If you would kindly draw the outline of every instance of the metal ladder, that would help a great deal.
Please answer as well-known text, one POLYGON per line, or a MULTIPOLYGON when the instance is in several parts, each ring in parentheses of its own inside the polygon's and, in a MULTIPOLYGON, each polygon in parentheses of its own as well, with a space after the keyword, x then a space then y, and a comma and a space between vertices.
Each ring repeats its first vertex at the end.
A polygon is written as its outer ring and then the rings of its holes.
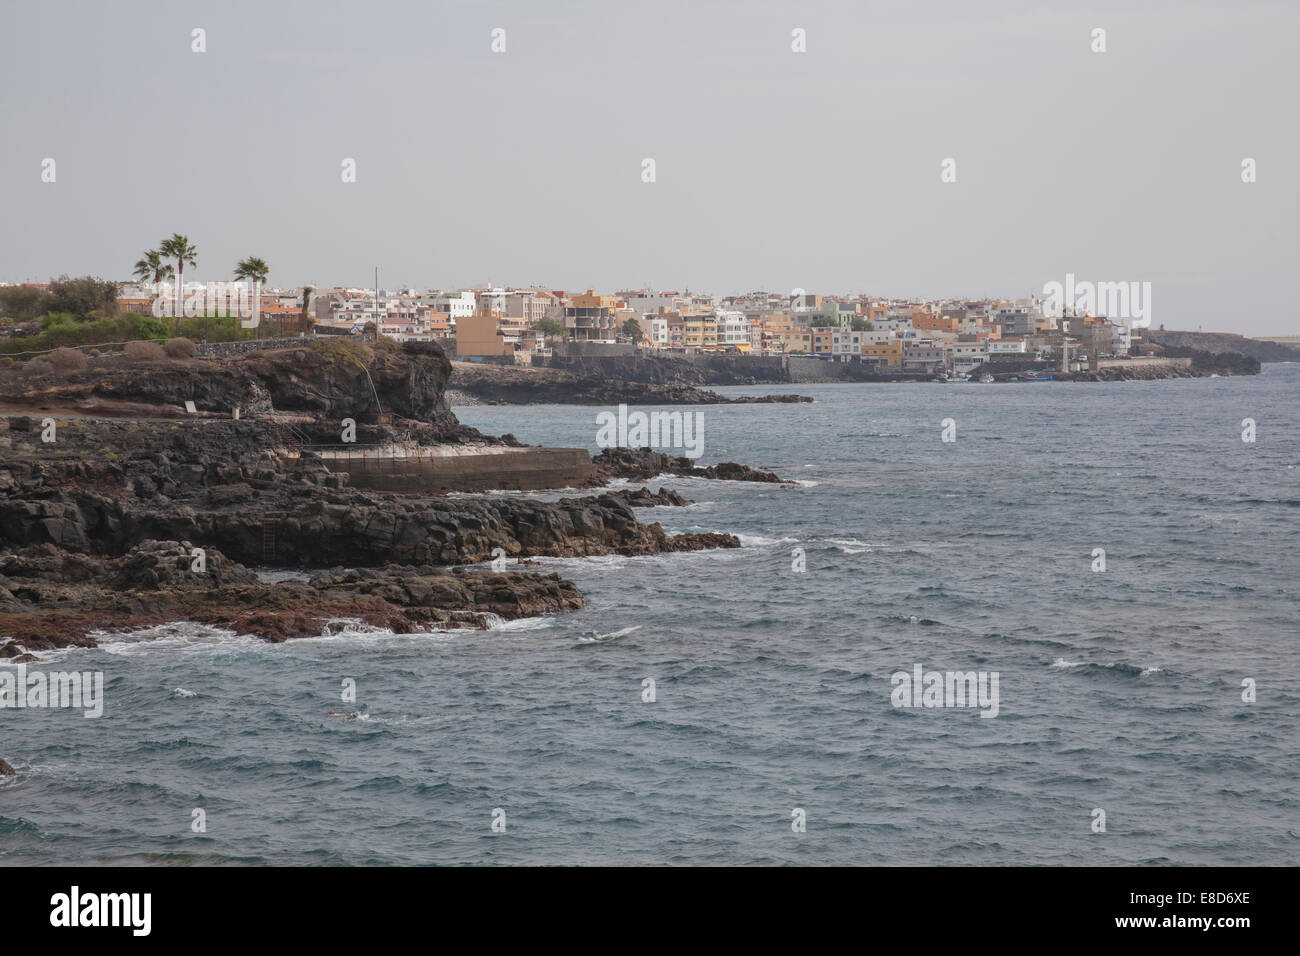
POLYGON ((277 532, 279 521, 283 514, 278 512, 263 514, 262 523, 262 564, 270 565, 275 563, 277 547, 277 532))

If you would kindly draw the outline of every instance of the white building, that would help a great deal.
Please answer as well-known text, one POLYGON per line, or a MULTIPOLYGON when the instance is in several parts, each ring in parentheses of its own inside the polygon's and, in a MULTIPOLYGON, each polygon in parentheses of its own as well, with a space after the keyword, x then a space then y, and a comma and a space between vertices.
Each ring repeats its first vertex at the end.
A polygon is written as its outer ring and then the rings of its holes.
POLYGON ((910 315, 898 315, 894 314, 873 321, 874 329, 889 332, 905 332, 912 331, 913 327, 910 315))
POLYGON ((1006 354, 1021 354, 1026 352, 1026 344, 1024 340, 990 340, 987 344, 989 355, 1006 354))
POLYGON ((731 345, 751 345, 750 324, 744 313, 738 311, 718 310, 716 314, 717 318, 717 343, 724 346, 731 345))
POLYGON ((1122 325, 1112 324, 1112 352, 1116 355, 1128 355, 1131 349, 1131 331, 1129 327, 1122 325))
POLYGON ((967 342, 945 341, 943 345, 945 352, 945 365, 956 373, 968 373, 986 362, 988 355, 988 350, 986 342, 967 342))
POLYGON ((475 314, 477 303, 475 293, 466 289, 458 292, 448 293, 426 293, 421 300, 421 304, 432 307, 435 311, 448 314, 451 320, 462 317, 468 317, 475 314))
POLYGON ((655 349, 666 349, 668 345, 668 318, 655 315, 647 315, 643 318, 642 327, 648 329, 648 333, 655 349))

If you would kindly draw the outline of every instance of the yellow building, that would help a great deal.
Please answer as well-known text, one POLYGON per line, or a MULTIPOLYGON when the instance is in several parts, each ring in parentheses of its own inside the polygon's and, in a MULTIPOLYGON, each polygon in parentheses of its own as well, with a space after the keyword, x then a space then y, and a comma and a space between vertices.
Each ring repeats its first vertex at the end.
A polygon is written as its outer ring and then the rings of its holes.
POLYGON ((572 299, 572 307, 579 309, 607 309, 612 310, 617 307, 617 299, 612 296, 603 296, 595 295, 593 290, 588 289, 587 292, 575 295, 572 299))
POLYGON ((717 345, 717 319, 715 314, 693 313, 682 314, 683 330, 683 344, 687 347, 713 347, 717 345))
POLYGON ((773 347, 783 352, 792 352, 799 351, 812 354, 812 332, 807 329, 775 328, 769 330, 773 347))

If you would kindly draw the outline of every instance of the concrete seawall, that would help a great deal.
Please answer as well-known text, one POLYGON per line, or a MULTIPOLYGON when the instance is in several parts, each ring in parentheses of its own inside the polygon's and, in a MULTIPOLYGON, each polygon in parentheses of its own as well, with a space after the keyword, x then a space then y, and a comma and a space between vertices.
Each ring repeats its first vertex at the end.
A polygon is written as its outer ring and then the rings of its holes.
POLYGON ((1148 356, 1128 359, 1112 359, 1100 360, 1095 364, 1098 369, 1116 368, 1125 369, 1135 369, 1144 367, 1187 368, 1192 368, 1192 358, 1186 358, 1152 357, 1148 356))
POLYGON ((580 486, 596 472, 587 450, 576 448, 549 448, 477 447, 470 449, 453 446, 412 450, 392 446, 382 449, 333 450, 314 452, 331 472, 347 474, 349 486, 399 492, 510 490, 538 490, 580 486))

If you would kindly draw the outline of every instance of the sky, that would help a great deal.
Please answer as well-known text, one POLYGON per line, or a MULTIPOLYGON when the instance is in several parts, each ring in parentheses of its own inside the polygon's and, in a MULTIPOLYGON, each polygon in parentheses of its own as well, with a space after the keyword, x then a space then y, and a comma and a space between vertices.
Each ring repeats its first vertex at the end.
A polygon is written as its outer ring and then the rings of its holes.
POLYGON ((606 291, 642 287, 738 294, 758 289, 899 297, 1029 297, 1051 281, 1151 282, 1151 325, 1261 335, 1300 335, 1295 289, 1300 2, 1113 2, 712 2, 708 0, 253 2, 4 2, 0 35, 0 211, 0 281, 44 281, 62 273, 126 279, 142 253, 176 231, 198 246, 197 280, 228 279, 243 256, 265 258, 271 286, 370 286, 377 266, 382 287, 454 288, 481 283, 606 291), (1255 160, 1255 182, 1243 182, 1244 159, 1255 160), (344 182, 344 160, 355 161, 355 182, 344 182), (1096 29, 1105 30, 1105 52, 1094 52, 1096 29))

